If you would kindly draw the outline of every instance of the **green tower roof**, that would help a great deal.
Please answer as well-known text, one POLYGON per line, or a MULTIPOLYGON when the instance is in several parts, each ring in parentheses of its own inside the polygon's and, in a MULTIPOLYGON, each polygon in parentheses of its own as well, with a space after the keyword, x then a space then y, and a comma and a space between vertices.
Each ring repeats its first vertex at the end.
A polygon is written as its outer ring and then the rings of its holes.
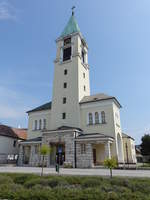
POLYGON ((73 13, 68 22, 68 23, 63 31, 61 35, 61 37, 64 37, 73 33, 80 32, 80 29, 78 25, 74 16, 74 15, 73 13))

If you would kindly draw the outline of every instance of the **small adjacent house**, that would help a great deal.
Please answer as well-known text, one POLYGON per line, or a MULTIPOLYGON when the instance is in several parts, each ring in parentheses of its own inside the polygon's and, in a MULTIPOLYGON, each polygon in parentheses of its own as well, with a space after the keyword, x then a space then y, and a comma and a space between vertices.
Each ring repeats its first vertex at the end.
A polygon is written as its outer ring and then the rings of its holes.
POLYGON ((136 158, 138 163, 143 163, 143 156, 141 152, 141 146, 140 145, 136 145, 135 147, 136 151, 136 158))
POLYGON ((20 129, 14 128, 4 125, 0 125, 0 164, 8 163, 8 162, 12 160, 16 160, 18 156, 18 152, 19 150, 18 146, 18 142, 26 139, 27 137, 27 129, 20 129))

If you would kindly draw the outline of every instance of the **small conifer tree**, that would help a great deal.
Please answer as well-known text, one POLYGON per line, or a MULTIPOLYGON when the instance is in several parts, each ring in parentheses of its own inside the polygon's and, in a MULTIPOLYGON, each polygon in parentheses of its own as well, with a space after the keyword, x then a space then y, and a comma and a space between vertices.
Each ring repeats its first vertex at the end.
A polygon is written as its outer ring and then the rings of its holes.
POLYGON ((43 175, 44 161, 46 156, 50 154, 50 147, 47 145, 42 145, 40 151, 41 156, 42 154, 42 169, 41 176, 43 176, 43 175))

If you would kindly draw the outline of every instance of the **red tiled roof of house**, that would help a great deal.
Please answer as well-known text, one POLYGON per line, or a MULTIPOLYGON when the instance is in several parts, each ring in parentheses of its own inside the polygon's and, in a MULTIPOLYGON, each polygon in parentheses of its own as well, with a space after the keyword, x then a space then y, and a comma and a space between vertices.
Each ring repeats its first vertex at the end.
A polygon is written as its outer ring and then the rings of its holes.
POLYGON ((17 128, 12 128, 16 135, 21 139, 22 139, 26 140, 27 138, 27 129, 17 128))
POLYGON ((2 136, 14 138, 18 138, 18 135, 13 131, 11 127, 4 125, 0 125, 0 135, 2 136))
POLYGON ((0 135, 2 136, 16 138, 26 140, 27 138, 27 129, 16 128, 12 128, 12 127, 1 124, 0 125, 0 135))

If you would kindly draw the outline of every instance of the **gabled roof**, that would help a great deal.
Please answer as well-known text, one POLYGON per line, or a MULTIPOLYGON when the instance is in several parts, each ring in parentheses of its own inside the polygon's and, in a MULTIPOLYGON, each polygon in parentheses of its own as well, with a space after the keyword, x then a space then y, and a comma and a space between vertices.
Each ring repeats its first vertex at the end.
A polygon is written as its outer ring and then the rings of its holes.
POLYGON ((19 138, 16 133, 15 133, 11 127, 4 125, 0 125, 0 136, 2 136, 14 138, 19 139, 19 138))
POLYGON ((80 30, 80 29, 78 25, 74 16, 75 15, 72 15, 69 20, 65 28, 61 34, 61 37, 64 37, 71 34, 76 33, 78 32, 79 34, 80 30))
POLYGON ((120 107, 121 107, 120 103, 118 101, 115 97, 107 95, 103 93, 101 93, 97 94, 88 96, 84 96, 80 102, 80 104, 94 102, 108 100, 113 99, 117 102, 120 107))
POLYGON ((0 134, 1 136, 10 137, 18 139, 23 139, 24 141, 27 137, 27 129, 17 128, 10 127, 2 124, 0 124, 0 134))
POLYGON ((27 139, 27 129, 17 128, 12 128, 12 129, 19 138, 25 140, 27 139))
POLYGON ((51 104, 53 103, 49 102, 47 103, 46 103, 42 105, 31 110, 27 111, 27 113, 38 111, 41 111, 51 109, 51 104))

